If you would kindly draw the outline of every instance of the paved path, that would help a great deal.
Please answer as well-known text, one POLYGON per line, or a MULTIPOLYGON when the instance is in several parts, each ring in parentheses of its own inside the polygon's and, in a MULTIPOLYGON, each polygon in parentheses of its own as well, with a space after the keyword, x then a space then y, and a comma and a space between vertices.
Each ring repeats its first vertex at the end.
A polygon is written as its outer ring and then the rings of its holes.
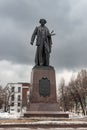
POLYGON ((35 128, 37 129, 33 128, 35 129, 31 128, 0 128, 0 130, 87 130, 87 128, 35 128))
POLYGON ((0 125, 0 130, 87 130, 87 118, 83 118, 85 119, 76 120, 78 119, 74 120, 68 119, 67 121, 63 120, 59 121, 55 120, 57 121, 47 121, 49 120, 45 121, 46 120, 41 121, 27 120, 28 119, 23 120, 25 119, 17 120, 1 120, 0 125), (66 128, 61 128, 61 126, 64 127, 66 128), (82 127, 84 128, 79 128, 82 127), (11 127, 12 125, 12 129, 11 127))

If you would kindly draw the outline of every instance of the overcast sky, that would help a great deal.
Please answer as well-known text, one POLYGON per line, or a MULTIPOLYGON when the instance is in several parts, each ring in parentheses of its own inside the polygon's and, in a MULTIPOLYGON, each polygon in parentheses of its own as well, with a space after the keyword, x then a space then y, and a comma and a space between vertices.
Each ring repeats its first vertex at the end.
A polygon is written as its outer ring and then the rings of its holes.
POLYGON ((87 68, 87 14, 87 0, 0 0, 0 84, 5 85, 9 82, 21 82, 19 81, 27 82, 25 81, 30 82, 30 76, 31 70, 34 65, 34 59, 36 50, 36 46, 31 46, 30 43, 30 39, 35 27, 39 25, 39 22, 38 22, 40 18, 45 18, 47 21, 47 26, 51 32, 53 29, 57 35, 53 37, 53 43, 51 56, 50 60, 50 64, 55 67, 57 78, 58 81, 63 75, 67 81, 74 71, 74 73, 83 68, 87 68))

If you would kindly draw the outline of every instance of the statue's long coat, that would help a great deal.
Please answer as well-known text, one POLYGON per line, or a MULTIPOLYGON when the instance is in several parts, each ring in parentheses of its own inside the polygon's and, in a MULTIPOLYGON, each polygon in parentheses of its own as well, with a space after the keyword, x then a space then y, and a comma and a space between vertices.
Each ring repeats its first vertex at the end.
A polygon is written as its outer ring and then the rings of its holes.
POLYGON ((45 25, 44 27, 40 26, 38 27, 36 27, 32 35, 31 40, 32 44, 34 41, 36 36, 36 43, 37 49, 36 53, 35 60, 36 65, 49 65, 49 55, 51 51, 51 46, 52 42, 50 34, 48 29, 45 25))

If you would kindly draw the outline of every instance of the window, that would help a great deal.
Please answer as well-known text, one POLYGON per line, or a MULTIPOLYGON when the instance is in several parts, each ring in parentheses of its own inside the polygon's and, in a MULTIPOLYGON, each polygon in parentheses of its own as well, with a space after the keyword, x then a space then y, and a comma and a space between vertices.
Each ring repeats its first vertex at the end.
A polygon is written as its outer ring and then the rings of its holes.
POLYGON ((18 87, 18 92, 21 92, 21 87, 18 87))
POLYGON ((20 102, 19 104, 18 102, 18 106, 21 106, 20 102))
POLYGON ((19 112, 20 112, 20 109, 16 110, 19 112))
POLYGON ((21 96, 19 94, 18 96, 18 101, 22 100, 21 99, 21 96))
POLYGON ((14 106, 14 103, 11 103, 11 106, 14 106))
POLYGON ((14 109, 11 109, 11 111, 14 111, 14 109))
POLYGON ((14 86, 11 87, 11 92, 14 92, 14 86))
POLYGON ((11 95, 11 101, 14 101, 14 95, 11 95))

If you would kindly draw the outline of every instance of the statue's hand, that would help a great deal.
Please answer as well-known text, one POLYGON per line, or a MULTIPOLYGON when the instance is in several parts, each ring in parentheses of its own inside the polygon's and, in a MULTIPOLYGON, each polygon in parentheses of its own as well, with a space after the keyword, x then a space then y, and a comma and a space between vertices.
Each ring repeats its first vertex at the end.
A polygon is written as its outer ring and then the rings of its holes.
POLYGON ((33 42, 31 40, 30 44, 33 45, 33 42))
POLYGON ((47 36, 49 39, 51 36, 50 32, 47 36))

